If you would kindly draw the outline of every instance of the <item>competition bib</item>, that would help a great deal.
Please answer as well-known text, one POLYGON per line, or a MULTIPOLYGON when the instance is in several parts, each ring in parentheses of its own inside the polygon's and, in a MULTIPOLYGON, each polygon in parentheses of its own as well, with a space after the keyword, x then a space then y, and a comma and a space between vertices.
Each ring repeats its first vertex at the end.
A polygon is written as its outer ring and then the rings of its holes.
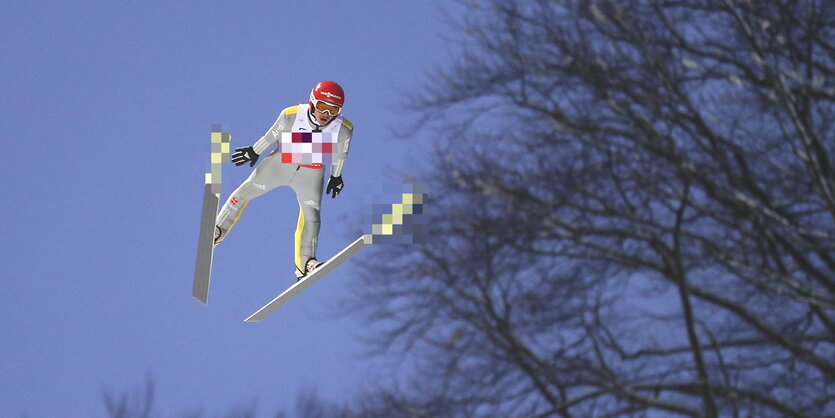
POLYGON ((308 120, 308 104, 300 104, 292 127, 290 132, 282 132, 279 147, 282 163, 291 163, 303 165, 313 168, 322 168, 324 164, 332 163, 332 152, 337 142, 339 133, 341 129, 343 116, 339 115, 320 131, 312 131, 311 125, 308 120))

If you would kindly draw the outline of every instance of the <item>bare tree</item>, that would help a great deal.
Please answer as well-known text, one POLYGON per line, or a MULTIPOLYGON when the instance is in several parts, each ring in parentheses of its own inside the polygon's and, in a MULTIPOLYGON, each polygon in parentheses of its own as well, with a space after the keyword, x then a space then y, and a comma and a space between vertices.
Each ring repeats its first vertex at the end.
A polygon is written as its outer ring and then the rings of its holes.
MULTIPOLYGON (((156 385, 152 377, 146 376, 143 389, 131 392, 125 391, 117 393, 111 390, 107 390, 103 392, 104 405, 109 418, 147 418, 163 416, 179 416, 191 418, 199 418, 207 415, 200 409, 174 415, 170 413, 161 414, 155 409, 156 385)), ((224 414, 215 414, 210 416, 233 418, 256 418, 256 402, 252 401, 240 403, 231 408, 224 414)), ((285 416, 282 410, 274 416, 280 418, 285 416)), ((301 404, 305 401, 301 397, 297 403, 301 404)))
POLYGON ((155 385, 152 377, 146 377, 143 390, 132 394, 125 392, 117 394, 111 391, 103 391, 103 398, 107 414, 110 418, 149 418, 157 415, 153 413, 155 394, 155 385))
POLYGON ((426 206, 433 241, 417 248, 382 247, 373 260, 392 260, 384 266, 369 266, 361 308, 375 322, 380 347, 405 352, 414 374, 402 390, 381 390, 367 401, 371 411, 394 411, 401 416, 644 416, 655 413, 689 416, 832 416, 835 412, 835 186, 835 3, 823 1, 658 0, 608 1, 497 1, 461 2, 471 10, 458 28, 468 36, 454 64, 435 73, 418 103, 428 125, 440 129, 436 157, 425 178, 433 200, 426 206))
MULTIPOLYGON (((201 407, 187 412, 175 414, 171 411, 161 415, 155 411, 156 386, 152 377, 146 377, 143 389, 131 392, 124 391, 119 393, 109 390, 103 392, 103 398, 108 417, 115 418, 147 418, 161 416, 178 416, 190 418, 213 417, 236 418, 253 418, 257 417, 257 400, 239 402, 222 414, 206 412, 201 407)), ((292 413, 288 412, 288 408, 282 408, 270 416, 277 418, 292 417, 317 418, 343 418, 385 416, 387 415, 373 415, 375 410, 366 405, 358 412, 354 412, 346 406, 331 402, 319 396, 314 387, 310 388, 298 394, 292 413)))

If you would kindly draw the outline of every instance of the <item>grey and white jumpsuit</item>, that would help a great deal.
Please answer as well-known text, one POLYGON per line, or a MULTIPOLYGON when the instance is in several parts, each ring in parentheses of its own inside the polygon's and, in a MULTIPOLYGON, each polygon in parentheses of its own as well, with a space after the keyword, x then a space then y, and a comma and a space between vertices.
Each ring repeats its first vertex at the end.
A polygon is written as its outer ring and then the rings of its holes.
POLYGON ((252 147, 259 156, 271 147, 277 146, 272 152, 261 160, 253 172, 230 196, 219 212, 215 223, 222 231, 217 243, 222 241, 240 218, 249 201, 279 186, 290 186, 295 192, 300 209, 295 236, 295 258, 296 274, 302 276, 308 259, 316 257, 317 241, 320 228, 320 208, 323 192, 324 164, 305 164, 283 163, 281 157, 280 140, 283 133, 298 132, 328 132, 337 137, 337 141, 332 150, 331 176, 340 177, 348 152, 354 126, 340 114, 326 125, 320 126, 313 122, 309 114, 309 103, 284 108, 273 125, 252 147))

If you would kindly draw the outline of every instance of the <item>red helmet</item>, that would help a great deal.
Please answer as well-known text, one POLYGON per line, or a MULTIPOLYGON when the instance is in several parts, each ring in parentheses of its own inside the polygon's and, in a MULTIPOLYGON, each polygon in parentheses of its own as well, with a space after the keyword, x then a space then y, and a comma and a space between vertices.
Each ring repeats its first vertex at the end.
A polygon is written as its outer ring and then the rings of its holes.
POLYGON ((333 81, 322 81, 313 88, 310 94, 310 101, 311 111, 320 102, 325 102, 333 106, 324 107, 327 110, 336 110, 329 112, 333 115, 338 114, 344 104, 344 92, 341 86, 337 83, 333 81))

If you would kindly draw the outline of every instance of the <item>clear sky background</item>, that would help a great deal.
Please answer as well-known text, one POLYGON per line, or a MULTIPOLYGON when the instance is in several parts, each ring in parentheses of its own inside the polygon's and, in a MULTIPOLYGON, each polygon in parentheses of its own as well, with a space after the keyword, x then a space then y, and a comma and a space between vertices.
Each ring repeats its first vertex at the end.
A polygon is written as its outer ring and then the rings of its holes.
MULTIPOLYGON (((408 132, 410 117, 402 107, 404 94, 419 88, 426 72, 448 58, 443 35, 449 31, 438 1, 333 1, 161 2, 5 2, 0 8, 2 59, 0 66, 0 125, 4 156, 0 169, 3 196, 0 253, 0 417, 104 417, 102 392, 140 391, 147 375, 155 380, 156 411, 167 417, 201 410, 211 417, 255 400, 261 417, 282 409, 292 411, 298 394, 314 389, 325 400, 342 402, 367 384, 399 371, 388 361, 365 357, 360 319, 340 316, 337 307, 358 279, 349 262, 263 322, 251 325, 241 321, 294 282, 292 238, 299 210, 292 189, 280 188, 253 201, 229 238, 217 249, 209 306, 203 306, 190 297, 204 176, 209 167, 211 124, 220 124, 233 135, 232 147, 250 145, 269 128, 283 107, 305 102, 314 83, 327 78, 340 82, 347 92, 344 113, 356 127, 344 173, 345 189, 337 199, 324 198, 319 258, 328 258, 358 236, 363 215, 371 212, 372 191, 396 185, 429 151, 427 135, 408 132)), ((224 165, 223 200, 252 170, 247 166, 224 165)))

